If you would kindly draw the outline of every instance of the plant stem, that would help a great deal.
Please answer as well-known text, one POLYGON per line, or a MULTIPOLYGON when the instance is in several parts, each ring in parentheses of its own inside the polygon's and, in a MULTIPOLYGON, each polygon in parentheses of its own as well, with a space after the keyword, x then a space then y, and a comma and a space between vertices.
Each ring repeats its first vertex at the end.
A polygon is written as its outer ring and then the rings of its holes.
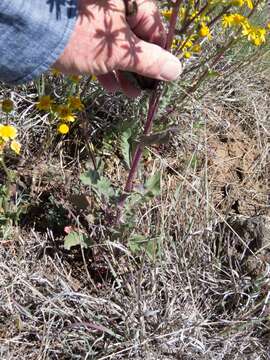
POLYGON ((5 215, 8 212, 9 208, 10 190, 12 179, 12 177, 9 170, 6 165, 4 160, 3 157, 0 157, 0 163, 3 169, 7 179, 6 182, 6 186, 7 196, 4 196, 3 201, 3 207, 5 215))
POLYGON ((1 156, 0 158, 0 163, 4 171, 7 178, 8 183, 10 183, 12 179, 10 173, 10 172, 5 163, 3 158, 1 156))
MULTIPOLYGON (((144 145, 138 144, 135 150, 127 180, 126 184, 124 188, 124 193, 118 205, 118 213, 117 222, 119 221, 121 210, 123 207, 128 193, 132 191, 133 187, 133 184, 143 152, 144 145)), ((148 135, 152 128, 153 122, 158 108, 160 97, 161 99, 163 85, 161 81, 157 81, 155 88, 152 92, 149 101, 147 117, 145 125, 143 134, 148 135)), ((173 40, 175 34, 175 30, 178 16, 179 8, 182 0, 177 0, 173 7, 172 14, 170 21, 165 48, 166 50, 170 50, 173 40)))
POLYGON ((176 26, 178 16, 179 8, 182 2, 182 0, 177 0, 174 5, 172 12, 171 18, 170 19, 169 28, 167 36, 166 44, 165 49, 169 51, 170 49, 174 38, 176 26))
MULTIPOLYGON (((143 145, 139 144, 138 144, 135 150, 131 165, 131 166, 127 181, 124 189, 125 193, 132 191, 133 183, 142 155, 143 151, 143 145)), ((146 123, 145 125, 143 134, 146 135, 150 132, 152 127, 153 121, 157 108, 157 107, 161 94, 160 92, 158 98, 156 93, 152 93, 152 94, 149 101, 149 108, 146 123)))

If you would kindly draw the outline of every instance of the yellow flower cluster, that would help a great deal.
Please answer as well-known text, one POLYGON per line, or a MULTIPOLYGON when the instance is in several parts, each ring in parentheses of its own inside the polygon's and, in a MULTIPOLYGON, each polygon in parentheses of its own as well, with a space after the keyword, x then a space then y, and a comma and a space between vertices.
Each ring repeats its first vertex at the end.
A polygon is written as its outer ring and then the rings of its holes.
POLYGON ((202 49, 200 44, 198 43, 194 43, 195 37, 193 36, 191 36, 185 40, 181 41, 180 39, 175 38, 173 41, 172 45, 172 49, 181 49, 182 52, 184 57, 188 59, 189 58, 193 55, 191 54, 196 54, 200 53, 202 49))
MULTIPOLYGON (((12 125, 6 124, 0 124, 0 154, 2 154, 4 150, 5 149, 9 146, 11 150, 13 150, 16 154, 20 154, 21 147, 20 143, 15 140, 17 136, 17 132, 16 128, 12 125)), ((14 105, 13 101, 9 98, 6 98, 1 101, 1 108, 2 112, 6 114, 6 118, 5 122, 9 122, 9 115, 14 109, 14 105)))
POLYGON ((224 28, 237 27, 241 27, 242 29, 242 34, 247 37, 249 41, 253 43, 255 46, 259 46, 266 42, 266 29, 261 27, 255 26, 252 25, 246 17, 238 13, 233 13, 235 14, 224 15, 223 17, 222 24, 224 28))
POLYGON ((79 111, 84 111, 84 106, 79 96, 69 96, 66 103, 62 104, 56 105, 49 95, 45 95, 40 97, 36 105, 37 108, 42 111, 46 111, 52 113, 55 119, 59 121, 57 128, 58 132, 63 135, 68 133, 70 129, 69 124, 75 121, 76 117, 74 112, 79 111))
POLYGON ((15 127, 11 125, 5 124, 7 125, 0 124, 0 154, 2 154, 7 145, 10 145, 10 148, 17 154, 19 154, 21 149, 21 147, 20 143, 15 140, 14 140, 17 136, 17 131, 15 127))
MULTIPOLYGON (((212 39, 210 27, 206 24, 210 21, 210 17, 204 12, 199 13, 198 9, 196 8, 195 1, 190 1, 188 5, 184 5, 180 7, 178 15, 178 20, 180 27, 186 24, 190 23, 194 23, 195 28, 192 30, 195 30, 187 34, 185 33, 181 36, 175 38, 172 45, 172 49, 181 57, 189 58, 193 55, 200 53, 202 49, 201 45, 201 41, 203 38, 212 39)), ((163 9, 161 12, 165 20, 169 21, 172 14, 172 9, 163 9)))
POLYGON ((247 36, 248 40, 252 42, 254 45, 259 46, 266 42, 266 29, 250 25, 243 28, 243 35, 247 36))
MULTIPOLYGON (((199 1, 192 0, 183 2, 179 10, 178 14, 176 30, 176 35, 172 45, 172 49, 175 54, 181 58, 189 58, 196 55, 202 51, 205 42, 213 39, 213 27, 217 25, 222 27, 222 32, 231 30, 230 36, 233 36, 238 39, 243 37, 256 46, 262 46, 266 41, 266 35, 270 28, 270 24, 263 27, 253 25, 249 19, 249 15, 255 9, 253 0, 221 0, 199 1)), ((165 21, 169 22, 174 8, 164 7, 161 12, 165 21)))
POLYGON ((236 13, 234 14, 225 14, 223 17, 222 24, 224 28, 226 28, 236 26, 244 26, 247 24, 247 20, 245 16, 244 16, 240 14, 236 13))
POLYGON ((208 37, 209 40, 213 39, 212 38, 210 29, 205 22, 202 22, 200 25, 198 33, 200 37, 205 38, 203 37, 208 37))

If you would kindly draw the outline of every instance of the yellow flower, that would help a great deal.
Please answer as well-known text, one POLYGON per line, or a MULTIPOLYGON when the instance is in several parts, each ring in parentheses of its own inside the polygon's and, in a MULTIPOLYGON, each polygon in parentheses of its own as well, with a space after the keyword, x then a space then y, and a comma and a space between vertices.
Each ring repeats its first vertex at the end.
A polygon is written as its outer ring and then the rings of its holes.
POLYGON ((98 80, 97 79, 97 78, 94 74, 93 76, 92 74, 91 79, 93 82, 98 80))
POLYGON ((240 14, 236 13, 237 14, 232 14, 231 17, 231 21, 233 26, 245 25, 247 21, 246 17, 240 14))
POLYGON ((168 10, 170 9, 164 9, 166 10, 162 10, 161 13, 165 18, 166 20, 170 20, 170 18, 172 14, 172 9, 168 10))
POLYGON ((10 148, 18 155, 20 154, 21 146, 21 144, 14 140, 13 140, 10 145, 10 148))
POLYGON ((254 5, 253 7, 253 1, 251 0, 245 0, 245 2, 250 9, 253 9, 254 5))
POLYGON ((184 53, 184 57, 188 59, 191 57, 191 53, 187 51, 184 53))
POLYGON ((204 37, 208 37, 209 39, 213 38, 211 37, 210 28, 203 22, 202 21, 199 31, 199 36, 204 37))
POLYGON ((69 131, 69 126, 67 124, 63 123, 59 124, 59 125, 57 129, 60 134, 64 134, 63 135, 68 133, 69 131))
POLYGON ((263 28, 258 27, 249 25, 247 26, 245 26, 243 30, 243 35, 248 37, 248 40, 252 42, 255 46, 261 46, 266 40, 265 36, 266 34, 266 30, 263 28))
POLYGON ((4 141, 8 141, 10 139, 14 139, 17 135, 17 131, 15 127, 11 125, 2 125, 1 123, 0 128, 0 136, 4 141))
POLYGON ((185 43, 185 47, 188 48, 192 47, 193 43, 191 39, 188 39, 185 43))
POLYGON ((224 15, 222 20, 222 24, 224 28, 235 26, 241 26, 243 27, 247 25, 248 23, 248 21, 246 17, 240 14, 236 13, 235 14, 225 15, 224 15))
POLYGON ((79 97, 73 96, 69 96, 68 100, 68 104, 71 110, 78 110, 80 111, 84 110, 84 106, 81 101, 79 97))
POLYGON ((68 122, 72 122, 75 121, 75 116, 72 112, 70 108, 66 105, 59 105, 56 110, 57 114, 60 119, 68 122))
POLYGON ((192 52, 197 53, 201 52, 202 49, 200 44, 194 44, 190 49, 192 52))
POLYGON ((228 28, 232 26, 232 19, 231 15, 224 15, 222 19, 222 25, 224 28, 228 28))
POLYGON ((10 113, 14 108, 14 105, 12 100, 7 98, 8 99, 4 99, 2 102, 2 111, 6 113, 10 113))
POLYGON ((53 103, 53 101, 52 101, 50 96, 48 95, 44 95, 46 96, 42 96, 39 98, 39 102, 36 105, 36 106, 39 110, 50 111, 51 107, 53 103))
POLYGON ((222 19, 222 25, 225 29, 226 28, 234 26, 240 26, 244 27, 249 25, 248 20, 246 17, 240 14, 231 14, 229 15, 224 15, 222 19))

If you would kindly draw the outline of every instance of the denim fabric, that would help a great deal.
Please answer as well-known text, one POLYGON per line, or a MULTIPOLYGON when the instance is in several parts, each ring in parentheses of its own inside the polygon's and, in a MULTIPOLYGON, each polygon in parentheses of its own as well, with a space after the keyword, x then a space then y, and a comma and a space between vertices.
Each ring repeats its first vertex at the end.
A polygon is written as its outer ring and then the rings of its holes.
POLYGON ((0 0, 0 81, 15 85, 33 80, 50 67, 58 58, 64 49, 74 28, 76 20, 77 0, 0 0))

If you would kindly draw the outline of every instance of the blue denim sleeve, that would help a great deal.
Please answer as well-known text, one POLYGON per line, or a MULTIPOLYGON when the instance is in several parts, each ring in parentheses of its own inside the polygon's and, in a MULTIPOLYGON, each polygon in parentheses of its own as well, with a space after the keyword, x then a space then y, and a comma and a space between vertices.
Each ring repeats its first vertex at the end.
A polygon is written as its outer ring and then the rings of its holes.
POLYGON ((33 80, 46 70, 56 61, 63 51, 75 26, 76 18, 77 0, 0 0, 0 81, 15 85, 33 80))

